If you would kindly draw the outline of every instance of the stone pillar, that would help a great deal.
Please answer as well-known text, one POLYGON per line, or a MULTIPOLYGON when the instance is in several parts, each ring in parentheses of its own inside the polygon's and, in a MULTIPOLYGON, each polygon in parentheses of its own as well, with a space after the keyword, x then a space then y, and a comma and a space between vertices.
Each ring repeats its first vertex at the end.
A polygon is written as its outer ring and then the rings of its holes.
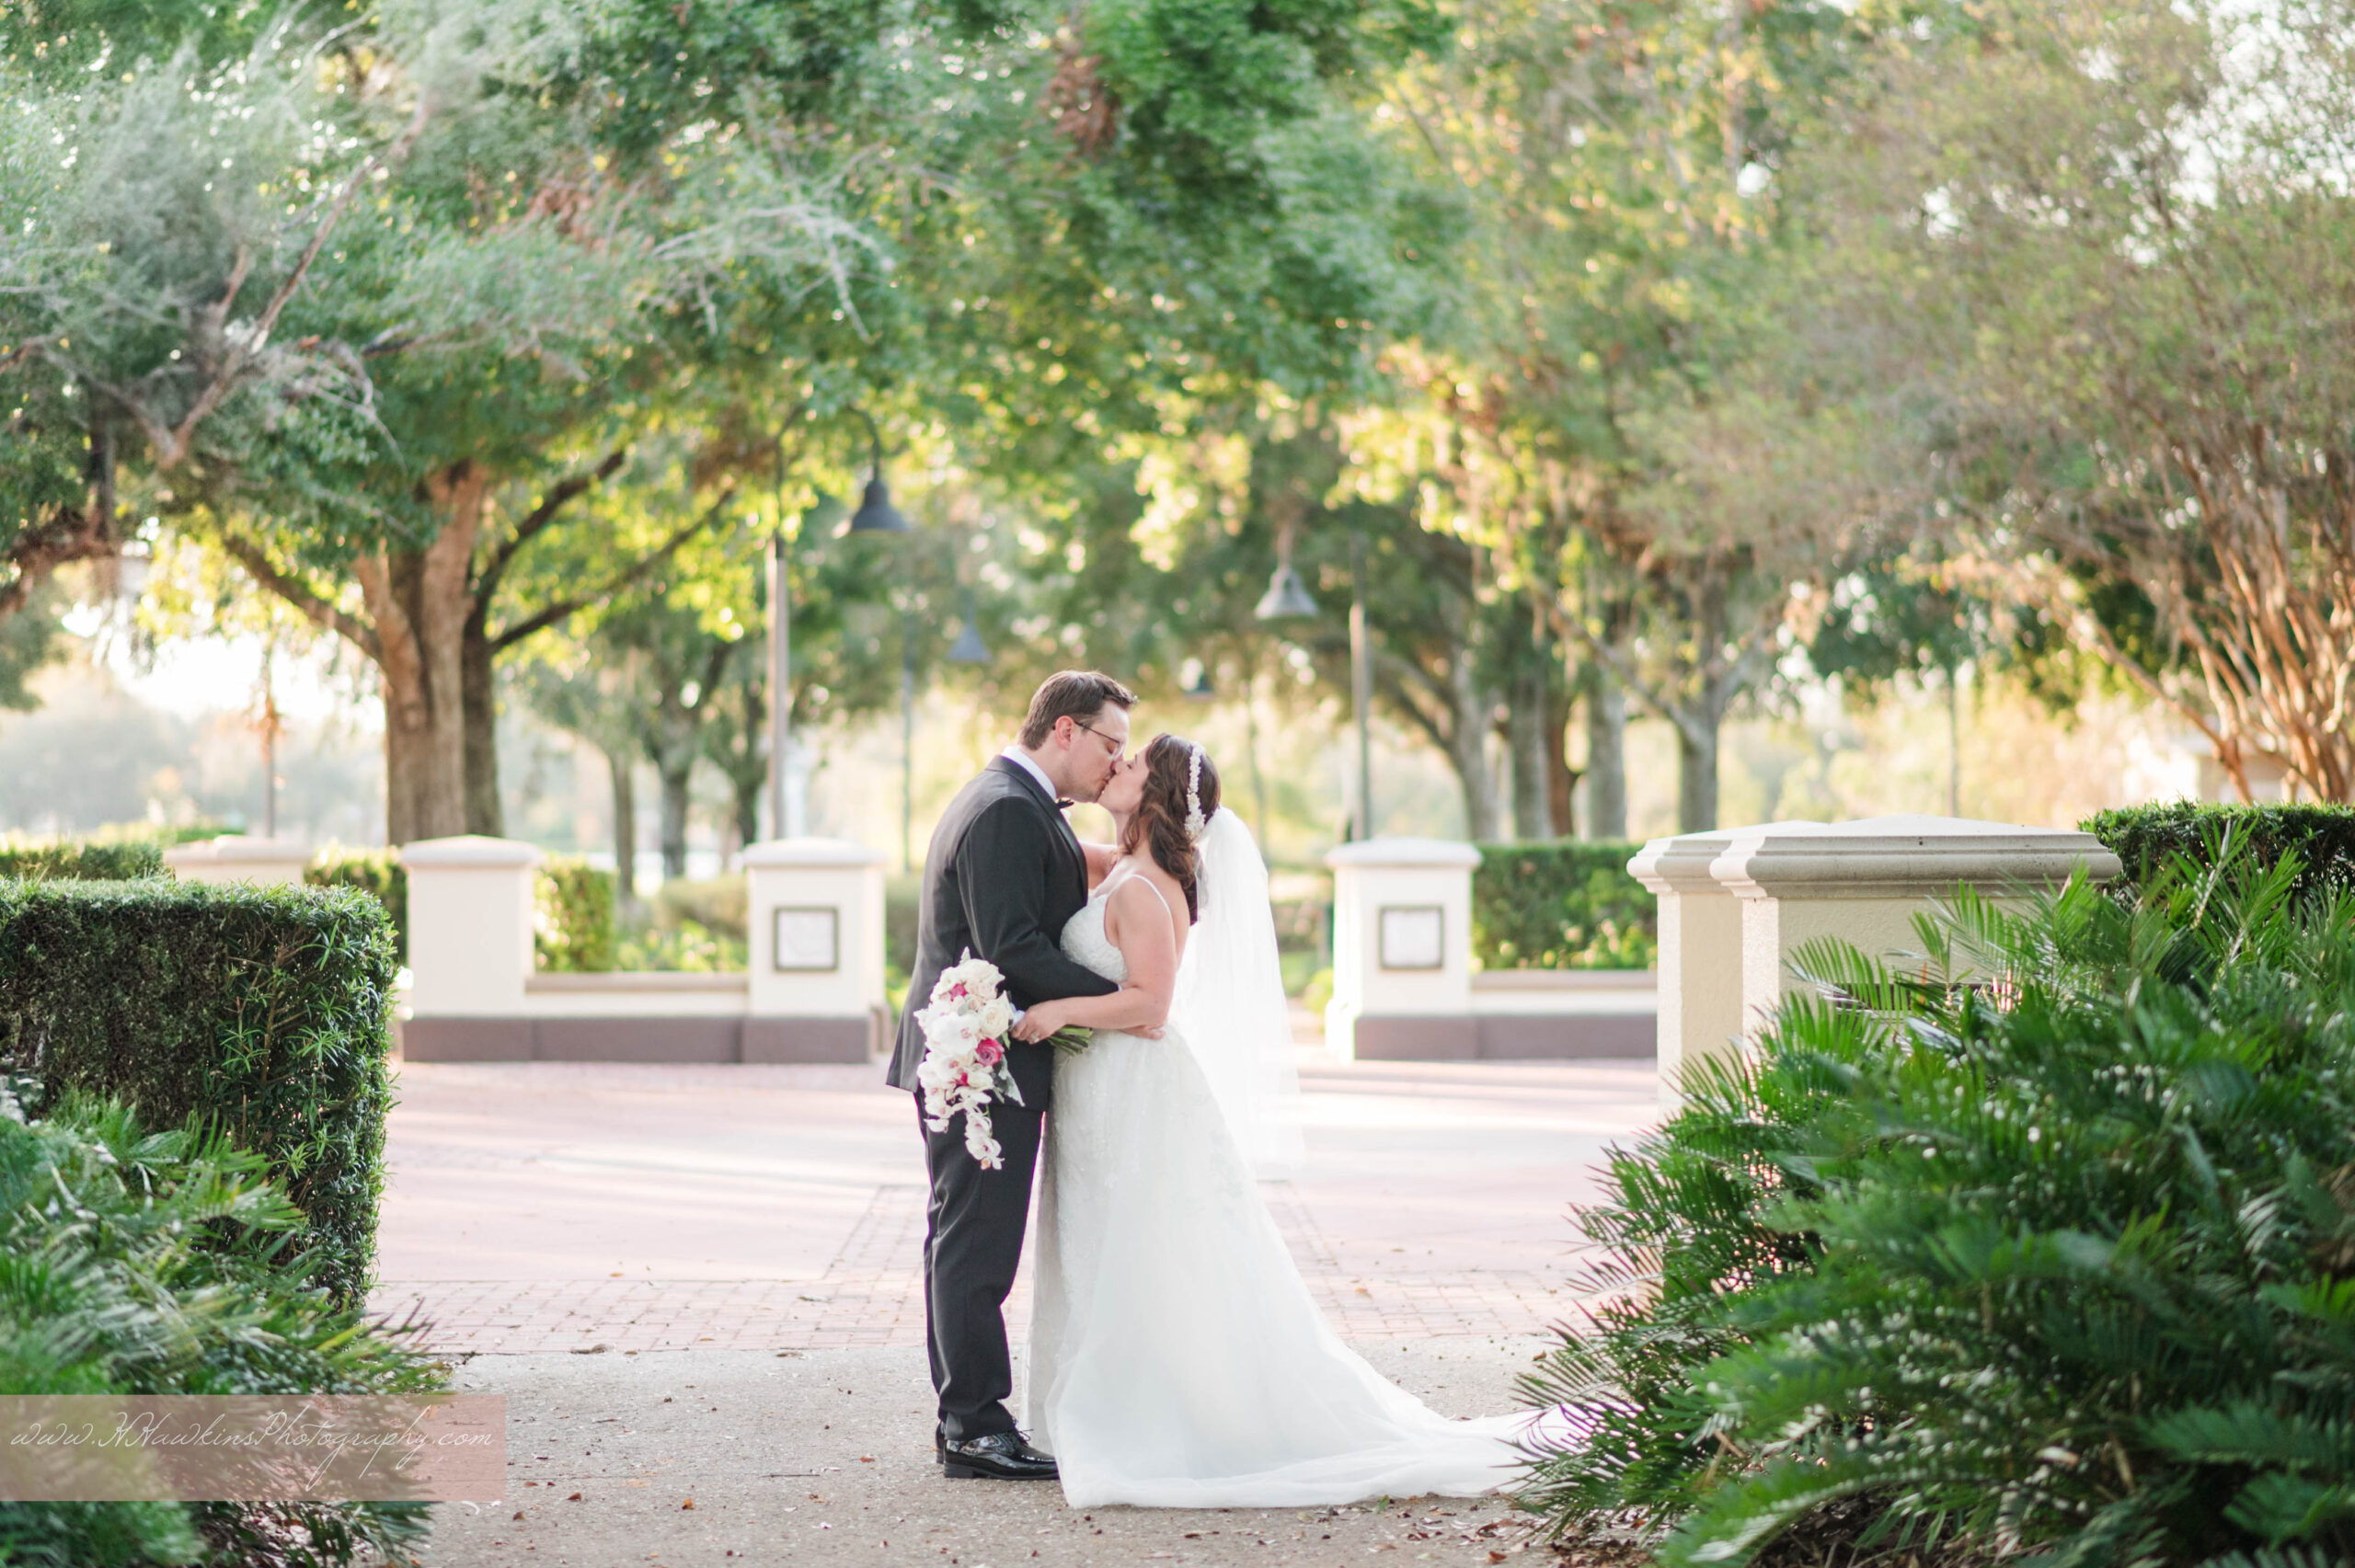
POLYGON ((1709 866, 1730 841, 1724 832, 1707 832, 1653 839, 1627 864, 1627 870, 1658 898, 1658 1001, 1656 1065, 1662 1114, 1671 1115, 1680 1101, 1676 1087, 1687 1064, 1707 1055, 1731 1052, 1742 1033, 1741 929, 1739 904, 1709 876, 1709 866))
POLYGON ((529 843, 475 835, 412 841, 399 851, 407 879, 411 1016, 403 1032, 411 1050, 442 1059, 530 1059, 534 1054, 526 985, 535 967, 534 935, 535 876, 543 853, 529 843))
POLYGON ((1480 863, 1479 852, 1467 842, 1390 837, 1345 845, 1327 856, 1335 873, 1334 993, 1326 1013, 1327 1045, 1342 1059, 1472 1059, 1479 1054, 1478 1031, 1471 1000, 1471 871, 1480 863))
POLYGON ((1894 953, 1922 951, 1913 919, 1965 884, 1996 902, 2016 905, 2034 893, 2058 887, 2078 869, 2101 884, 2121 874, 2118 858, 2087 832, 1909 814, 1825 825, 1778 824, 1767 829, 1736 830, 1709 869, 1713 878, 1737 899, 1740 910, 1742 1018, 1744 1034, 1753 1034, 1785 994, 1803 985, 1789 967, 1798 947, 1813 940, 1837 938, 1884 962, 1894 953))
POLYGON ((1657 1065, 1662 1115, 1672 1115, 1683 1102, 1677 1087, 1687 1066, 1704 1057, 1734 1054, 1746 1032, 1741 906, 1712 874, 1712 865, 1739 835, 1764 838, 1810 831, 1822 825, 1796 818, 1743 829, 1721 830, 1652 840, 1628 864, 1628 871, 1659 898, 1659 1006, 1657 1065))
POLYGON ((313 853, 308 846, 295 841, 241 835, 225 835, 178 845, 164 852, 164 863, 178 881, 217 884, 247 883, 258 886, 299 886, 313 853))
POLYGON ((805 1061, 863 1061, 883 1046, 891 1026, 885 989, 884 856, 855 842, 819 838, 798 838, 760 843, 747 848, 740 859, 748 875, 749 998, 741 1059, 749 1062, 805 1061))

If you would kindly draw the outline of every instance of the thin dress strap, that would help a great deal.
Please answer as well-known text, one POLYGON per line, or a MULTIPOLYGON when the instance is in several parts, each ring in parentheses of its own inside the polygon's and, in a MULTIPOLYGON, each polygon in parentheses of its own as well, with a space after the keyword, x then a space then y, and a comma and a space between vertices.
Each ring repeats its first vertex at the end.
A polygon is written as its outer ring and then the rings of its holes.
POLYGON ((1142 882, 1164 906, 1165 913, 1174 918, 1174 911, 1156 886, 1140 873, 1132 871, 1130 875, 1109 886, 1104 892, 1108 901, 1111 894, 1118 887, 1132 882, 1142 882))

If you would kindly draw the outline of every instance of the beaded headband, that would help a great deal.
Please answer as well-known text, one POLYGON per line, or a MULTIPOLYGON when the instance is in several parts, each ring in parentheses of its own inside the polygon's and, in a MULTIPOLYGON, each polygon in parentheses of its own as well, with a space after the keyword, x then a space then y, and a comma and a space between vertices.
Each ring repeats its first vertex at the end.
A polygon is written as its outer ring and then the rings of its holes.
POLYGON ((1207 820, 1200 807, 1200 780, 1204 753, 1200 745, 1189 743, 1189 775, 1186 795, 1187 813, 1184 825, 1189 841, 1199 841, 1206 830, 1207 820))

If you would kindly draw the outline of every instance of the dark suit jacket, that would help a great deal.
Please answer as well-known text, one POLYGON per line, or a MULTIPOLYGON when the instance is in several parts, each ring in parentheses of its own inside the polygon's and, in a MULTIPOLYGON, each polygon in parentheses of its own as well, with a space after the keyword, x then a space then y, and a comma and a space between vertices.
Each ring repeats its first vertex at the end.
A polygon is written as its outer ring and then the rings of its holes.
MULTIPOLYGON (((914 1014, 926 1004, 941 970, 959 961, 966 949, 998 967, 1014 1004, 1026 1008, 1044 1000, 1110 994, 1118 986, 1065 956, 1060 947, 1061 930, 1088 898, 1086 861, 1077 841, 1051 799, 1025 770, 1003 756, 994 759, 950 803, 930 840, 923 879, 915 962, 887 1083, 914 1091, 925 1042, 914 1014)), ((1009 1042, 1008 1060, 1026 1105, 1046 1108, 1051 1087, 1053 1047, 1043 1042, 1009 1042)))

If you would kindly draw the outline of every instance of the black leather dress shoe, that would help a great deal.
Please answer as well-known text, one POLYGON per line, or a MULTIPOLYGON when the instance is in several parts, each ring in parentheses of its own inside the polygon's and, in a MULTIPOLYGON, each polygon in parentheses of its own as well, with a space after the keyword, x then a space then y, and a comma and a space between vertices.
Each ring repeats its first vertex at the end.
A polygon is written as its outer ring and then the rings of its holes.
POLYGON ((1055 1459, 1030 1448, 1018 1433, 1000 1433, 943 1444, 943 1473, 948 1479, 1056 1480, 1059 1474, 1055 1459))

